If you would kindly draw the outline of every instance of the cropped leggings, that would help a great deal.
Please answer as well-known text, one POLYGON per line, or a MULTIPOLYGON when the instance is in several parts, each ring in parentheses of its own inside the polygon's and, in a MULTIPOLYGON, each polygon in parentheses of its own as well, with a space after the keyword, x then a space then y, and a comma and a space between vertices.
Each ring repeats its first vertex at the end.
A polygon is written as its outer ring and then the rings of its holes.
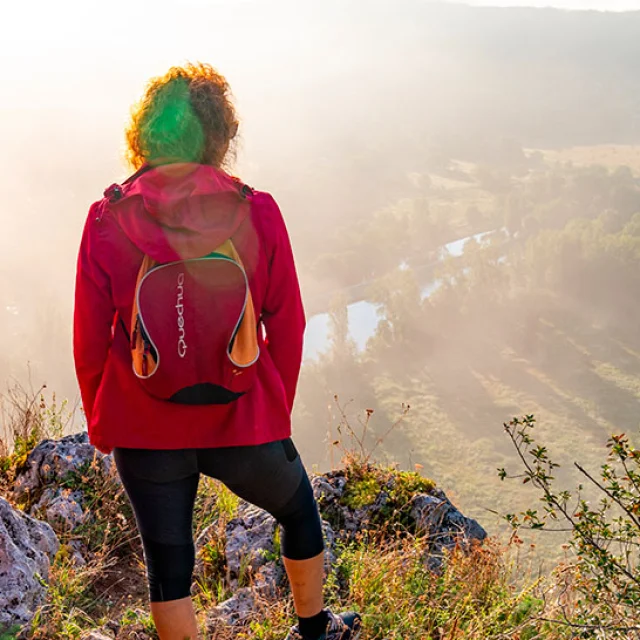
POLYGON ((113 450, 116 466, 134 511, 144 550, 151 602, 160 602, 189 597, 195 558, 195 551, 192 529, 194 504, 201 473, 221 481, 235 494, 270 513, 283 528, 282 549, 284 557, 295 560, 310 559, 320 554, 324 548, 320 517, 306 471, 291 439, 256 446, 196 449, 162 450, 120 448, 113 450))

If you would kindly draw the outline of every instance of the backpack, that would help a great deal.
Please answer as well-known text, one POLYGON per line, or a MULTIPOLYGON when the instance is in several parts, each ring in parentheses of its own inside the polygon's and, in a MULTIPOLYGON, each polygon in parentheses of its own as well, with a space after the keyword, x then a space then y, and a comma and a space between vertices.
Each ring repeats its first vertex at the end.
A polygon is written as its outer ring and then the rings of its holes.
POLYGON ((231 240, 227 241, 213 252, 203 257, 159 264, 145 255, 138 274, 131 320, 131 347, 133 371, 147 392, 158 398, 182 404, 227 404, 237 399, 249 390, 255 379, 259 352, 256 316, 246 272, 231 240))
MULTIPOLYGON (((198 405, 231 403, 247 392, 255 381, 259 356, 258 325, 246 270, 230 238, 208 255, 160 264, 145 254, 138 273, 132 311, 129 335, 133 372, 145 390, 154 397, 181 404, 198 405)), ((126 182, 138 177, 140 171, 126 182)))

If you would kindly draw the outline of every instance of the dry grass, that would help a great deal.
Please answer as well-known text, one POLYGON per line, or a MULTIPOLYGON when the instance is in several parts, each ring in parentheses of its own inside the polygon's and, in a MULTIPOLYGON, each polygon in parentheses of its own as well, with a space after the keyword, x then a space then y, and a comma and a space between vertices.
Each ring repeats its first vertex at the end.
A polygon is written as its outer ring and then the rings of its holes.
POLYGON ((72 427, 76 407, 70 407, 66 400, 59 402, 54 394, 49 394, 45 384, 36 389, 30 385, 25 387, 18 383, 13 383, 0 398, 0 490, 13 479, 9 472, 20 468, 25 461, 28 454, 38 443, 47 438, 59 438, 72 427))
MULTIPOLYGON (((355 609, 364 614, 363 640, 565 640, 574 637, 572 629, 561 622, 572 601, 560 587, 569 579, 571 568, 565 569, 561 580, 542 580, 527 574, 520 565, 511 563, 508 551, 490 542, 467 553, 457 549, 445 560, 443 571, 432 573, 425 561, 430 542, 405 532, 401 539, 383 527, 351 542, 340 543, 333 572, 328 577, 325 591, 328 605, 337 611, 355 609), (564 594, 560 610, 558 593, 564 594)), ((142 554, 131 509, 114 472, 106 478, 99 465, 90 465, 65 479, 65 486, 83 491, 93 517, 89 524, 73 533, 89 547, 87 566, 75 566, 70 548, 71 536, 62 536, 63 544, 52 565, 46 604, 38 612, 28 632, 21 638, 79 640, 85 632, 115 620, 120 624, 119 640, 146 640, 157 638, 148 610, 142 554)), ((200 486, 195 515, 196 533, 213 524, 214 535, 199 557, 204 569, 194 588, 195 602, 204 637, 225 640, 240 639, 281 640, 295 619, 290 593, 284 588, 275 598, 258 600, 252 617, 240 626, 226 627, 206 621, 211 608, 231 594, 225 570, 224 524, 235 515, 238 500, 217 482, 203 482, 200 486)), ((11 475, 22 458, 59 412, 51 408, 41 396, 16 395, 11 406, 19 413, 15 423, 22 453, 13 452, 4 458, 11 462, 4 475, 11 475)), ((380 477, 386 478, 392 470, 383 468, 377 476, 369 456, 358 450, 350 456, 351 466, 362 465, 360 474, 351 469, 349 477, 356 480, 347 498, 358 504, 367 502, 380 477)), ((417 474, 399 472, 401 488, 424 490, 423 484, 415 485, 417 474)), ((365 419, 361 432, 348 431, 364 451, 369 426, 365 419)), ((1 640, 16 638, 14 633, 0 636, 1 640)))

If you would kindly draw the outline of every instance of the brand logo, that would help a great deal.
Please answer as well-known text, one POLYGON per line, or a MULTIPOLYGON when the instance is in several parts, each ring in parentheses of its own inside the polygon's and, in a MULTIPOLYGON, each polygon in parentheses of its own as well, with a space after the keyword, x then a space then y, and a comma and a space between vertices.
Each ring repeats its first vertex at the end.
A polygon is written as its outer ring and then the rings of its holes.
POLYGON ((186 333, 184 325, 184 306, 183 302, 184 298, 184 284, 185 278, 184 273, 179 273, 177 281, 177 300, 176 307, 177 313, 178 341, 177 348, 179 357, 184 358, 187 352, 186 333))

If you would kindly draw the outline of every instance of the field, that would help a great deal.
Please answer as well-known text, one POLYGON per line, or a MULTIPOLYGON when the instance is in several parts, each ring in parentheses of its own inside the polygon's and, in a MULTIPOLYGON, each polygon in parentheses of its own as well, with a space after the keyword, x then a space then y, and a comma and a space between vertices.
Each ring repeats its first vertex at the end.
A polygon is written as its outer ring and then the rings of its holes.
POLYGON ((595 146, 583 146, 554 150, 539 150, 548 162, 572 163, 578 166, 585 166, 600 165, 612 169, 627 165, 636 175, 640 175, 640 146, 628 145, 597 145, 595 146))

